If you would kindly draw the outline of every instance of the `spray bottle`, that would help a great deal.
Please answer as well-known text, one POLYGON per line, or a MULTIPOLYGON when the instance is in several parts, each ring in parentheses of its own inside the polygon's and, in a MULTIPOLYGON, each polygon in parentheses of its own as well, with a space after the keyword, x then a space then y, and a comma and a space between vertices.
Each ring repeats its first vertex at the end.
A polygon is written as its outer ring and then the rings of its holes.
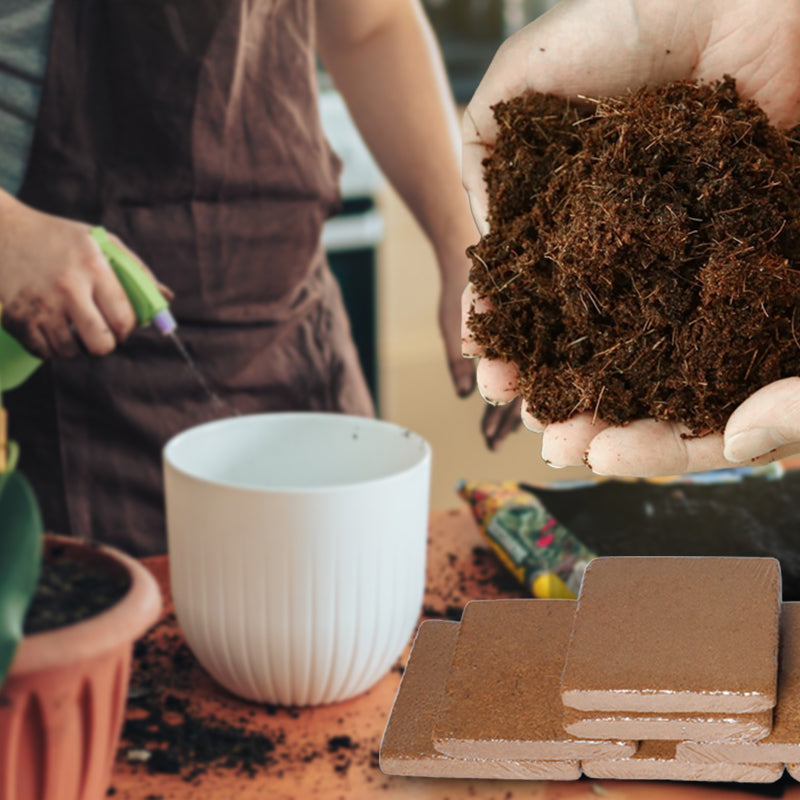
MULTIPOLYGON (((141 325, 152 324, 165 335, 173 335, 177 326, 166 301, 150 277, 134 258, 113 242, 102 227, 94 227, 89 234, 99 246, 125 291, 141 325)), ((3 382, 0 388, 4 391, 11 390, 26 380, 41 364, 41 360, 34 356, 6 331, 0 328, 0 363, 2 367, 3 382)))

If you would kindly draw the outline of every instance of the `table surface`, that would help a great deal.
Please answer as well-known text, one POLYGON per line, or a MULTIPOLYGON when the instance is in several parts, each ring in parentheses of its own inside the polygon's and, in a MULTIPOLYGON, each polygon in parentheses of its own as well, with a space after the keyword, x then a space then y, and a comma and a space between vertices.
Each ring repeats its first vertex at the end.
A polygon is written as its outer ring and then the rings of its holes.
MULTIPOLYGON (((282 709, 240 701, 215 684, 205 673, 188 650, 177 625, 170 596, 167 558, 144 559, 159 581, 166 602, 162 619, 141 643, 133 662, 132 687, 146 687, 170 709, 187 702, 191 713, 204 720, 219 721, 269 737, 275 746, 266 765, 256 767, 251 775, 237 767, 213 766, 192 777, 187 767, 179 774, 151 774, 144 763, 131 762, 129 748, 123 740, 112 776, 110 795, 117 800, 246 800, 253 798, 277 800, 365 800, 374 798, 428 800, 514 800, 521 797, 542 800, 571 800, 595 798, 654 800, 691 796, 700 800, 732 800, 757 796, 780 796, 800 800, 800 785, 785 779, 777 785, 749 785, 581 780, 574 782, 544 782, 430 779, 387 776, 379 770, 377 758, 383 731, 399 685, 408 647, 396 666, 373 689, 350 701, 309 709, 282 709)), ((467 508, 432 513, 430 523, 426 589, 422 617, 459 619, 463 606, 471 599, 527 596, 493 556, 467 508)), ((143 715, 131 698, 127 712, 128 720, 143 715)), ((177 724, 182 715, 172 712, 177 724)))

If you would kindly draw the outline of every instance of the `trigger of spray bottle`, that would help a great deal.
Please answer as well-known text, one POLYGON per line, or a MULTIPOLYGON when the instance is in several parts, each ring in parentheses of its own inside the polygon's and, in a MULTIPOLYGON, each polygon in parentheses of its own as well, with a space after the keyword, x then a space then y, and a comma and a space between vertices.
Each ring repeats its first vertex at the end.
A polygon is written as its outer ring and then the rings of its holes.
MULTIPOLYGON (((165 335, 172 334, 178 326, 168 307, 168 303, 150 277, 136 260, 111 240, 104 228, 98 226, 91 229, 90 235, 99 247, 126 293, 141 326, 152 324, 165 335)), ((41 360, 32 354, 5 330, 0 327, 0 390, 5 391, 12 389, 25 381, 41 364, 41 360)))

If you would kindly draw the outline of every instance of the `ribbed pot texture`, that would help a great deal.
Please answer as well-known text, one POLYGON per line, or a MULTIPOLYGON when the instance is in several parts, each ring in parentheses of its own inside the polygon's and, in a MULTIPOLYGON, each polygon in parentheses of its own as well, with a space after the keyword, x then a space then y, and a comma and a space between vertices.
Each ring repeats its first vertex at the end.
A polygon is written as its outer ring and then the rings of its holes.
POLYGON ((133 644, 157 619, 161 609, 161 595, 152 573, 134 559, 112 548, 89 546, 73 539, 47 534, 44 547, 64 546, 71 557, 101 562, 110 569, 129 574, 132 583, 122 600, 97 616, 69 626, 23 638, 4 684, 0 689, 0 800, 100 800, 106 796, 120 735, 128 689, 133 644))

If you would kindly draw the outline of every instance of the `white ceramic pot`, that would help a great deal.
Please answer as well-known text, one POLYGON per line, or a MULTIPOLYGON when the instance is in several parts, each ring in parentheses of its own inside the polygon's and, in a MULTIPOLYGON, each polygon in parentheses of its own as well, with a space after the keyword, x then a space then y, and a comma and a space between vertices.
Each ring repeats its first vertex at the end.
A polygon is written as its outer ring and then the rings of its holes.
POLYGON ((177 617, 190 649, 215 680, 239 697, 285 705, 313 705, 343 700, 365 691, 388 671, 410 638, 420 615, 424 588, 431 459, 430 445, 417 434, 385 421, 324 413, 277 413, 235 417, 205 424, 176 435, 163 450, 171 582, 177 617))

